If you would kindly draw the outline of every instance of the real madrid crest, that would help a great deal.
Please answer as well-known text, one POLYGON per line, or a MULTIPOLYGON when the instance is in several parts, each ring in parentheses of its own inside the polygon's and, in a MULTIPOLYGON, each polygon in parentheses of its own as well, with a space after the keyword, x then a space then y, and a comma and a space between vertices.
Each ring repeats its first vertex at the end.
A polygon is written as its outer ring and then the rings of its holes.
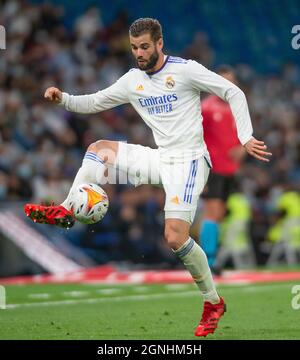
POLYGON ((169 76, 166 78, 166 82, 165 84, 167 88, 171 89, 175 86, 175 82, 173 78, 171 77, 173 76, 169 76))

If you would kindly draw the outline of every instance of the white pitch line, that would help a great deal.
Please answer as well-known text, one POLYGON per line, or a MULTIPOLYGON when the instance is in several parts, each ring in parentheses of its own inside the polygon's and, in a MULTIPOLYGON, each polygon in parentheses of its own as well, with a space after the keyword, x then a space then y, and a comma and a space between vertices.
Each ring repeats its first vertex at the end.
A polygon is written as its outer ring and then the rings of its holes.
POLYGON ((69 297, 67 296, 74 297, 80 297, 85 296, 90 294, 90 292, 88 291, 66 291, 68 292, 62 292, 63 296, 69 297))
POLYGON ((121 289, 115 288, 108 288, 104 289, 100 289, 96 290, 96 293, 104 295, 107 295, 119 293, 121 292, 121 289))
POLYGON ((134 288, 134 292, 141 293, 145 293, 150 291, 150 288, 147 286, 139 286, 134 288))
POLYGON ((37 299, 46 299, 50 298, 51 295, 48 293, 34 293, 32 294, 28 294, 29 299, 30 298, 37 299))
MULTIPOLYGON (((109 300, 111 302, 117 302, 125 300, 131 300, 138 301, 155 299, 159 299, 172 296, 181 297, 198 295, 199 297, 199 293, 197 289, 190 291, 172 292, 156 294, 141 295, 135 295, 121 296, 102 298, 75 299, 54 301, 38 302, 31 303, 9 304, 6 305, 6 309, 12 309, 26 307, 53 306, 66 305, 86 304, 106 302, 109 300)), ((239 290, 247 292, 250 291, 256 292, 263 291, 271 291, 279 288, 286 287, 291 287, 291 284, 281 283, 283 284, 273 284, 271 283, 267 285, 250 286, 252 287, 240 285, 239 287, 226 288, 222 289, 226 292, 235 292, 239 290)))
POLYGON ((11 304, 7 304, 5 309, 12 309, 26 307, 54 306, 65 305, 87 304, 105 302, 109 301, 112 302, 117 302, 127 300, 135 300, 133 301, 146 300, 159 299, 172 296, 177 296, 181 297, 194 295, 198 293, 196 289, 192 291, 173 293, 152 294, 146 295, 136 295, 122 296, 106 298, 93 298, 77 300, 63 300, 57 301, 37 302, 33 303, 11 304))

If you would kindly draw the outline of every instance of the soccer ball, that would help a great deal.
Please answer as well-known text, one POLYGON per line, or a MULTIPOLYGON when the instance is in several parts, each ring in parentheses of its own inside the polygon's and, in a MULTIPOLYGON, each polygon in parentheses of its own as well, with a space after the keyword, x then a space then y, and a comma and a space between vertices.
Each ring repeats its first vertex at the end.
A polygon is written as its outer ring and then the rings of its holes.
POLYGON ((105 191, 99 186, 90 182, 89 184, 82 184, 78 186, 71 196, 69 206, 74 215, 77 220, 85 224, 92 224, 96 223, 102 219, 105 215, 108 209, 109 203, 108 197, 105 191))

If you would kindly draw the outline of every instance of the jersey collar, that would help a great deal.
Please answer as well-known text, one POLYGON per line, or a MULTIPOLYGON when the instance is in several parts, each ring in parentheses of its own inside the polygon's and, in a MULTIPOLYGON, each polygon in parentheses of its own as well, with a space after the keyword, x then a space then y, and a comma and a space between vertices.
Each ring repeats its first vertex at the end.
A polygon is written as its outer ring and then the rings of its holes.
POLYGON ((165 59, 165 60, 162 66, 157 70, 153 72, 147 73, 145 73, 149 76, 151 76, 158 73, 159 72, 164 68, 168 61, 169 57, 169 54, 165 59))

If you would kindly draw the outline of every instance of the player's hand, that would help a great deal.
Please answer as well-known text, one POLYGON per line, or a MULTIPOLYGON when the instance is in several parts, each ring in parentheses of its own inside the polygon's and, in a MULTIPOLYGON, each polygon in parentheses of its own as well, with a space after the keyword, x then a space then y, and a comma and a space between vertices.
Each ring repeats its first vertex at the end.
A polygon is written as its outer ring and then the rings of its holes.
POLYGON ((246 150, 248 153, 249 154, 257 159, 262 161, 269 162, 269 161, 268 157, 272 156, 272 153, 266 151, 267 149, 267 147, 263 141, 260 141, 254 138, 251 138, 244 146, 246 150))
POLYGON ((62 100, 62 93, 58 88, 52 87, 50 87, 46 89, 44 96, 47 100, 52 101, 56 103, 60 103, 62 100))

